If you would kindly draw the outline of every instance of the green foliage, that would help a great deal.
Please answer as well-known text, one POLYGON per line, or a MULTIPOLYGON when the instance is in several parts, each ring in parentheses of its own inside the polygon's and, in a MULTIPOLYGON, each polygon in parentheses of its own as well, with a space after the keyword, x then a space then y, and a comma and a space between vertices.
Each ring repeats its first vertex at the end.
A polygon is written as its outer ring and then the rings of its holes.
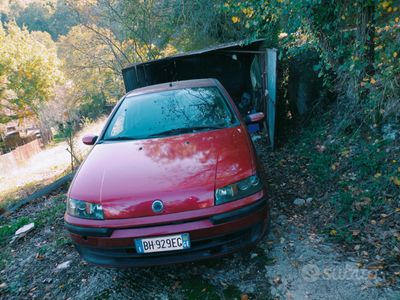
POLYGON ((43 31, 50 32, 50 23, 49 21, 52 15, 48 7, 42 5, 36 2, 32 2, 22 11, 21 11, 16 19, 17 24, 21 27, 26 26, 29 31, 43 31))
POLYGON ((398 59, 398 44, 400 39, 399 16, 399 3, 394 1, 377 1, 379 0, 340 2, 327 0, 321 1, 303 1, 283 1, 282 20, 282 29, 290 35, 282 41, 289 53, 295 48, 312 47, 320 53, 320 62, 314 68, 324 80, 325 86, 338 92, 343 106, 342 113, 337 121, 339 127, 345 129, 350 125, 357 123, 373 124, 398 116, 400 105, 399 97, 400 93, 400 65, 398 59))
MULTIPOLYGON (((306 56, 311 50, 320 57, 313 69, 323 81, 326 89, 339 95, 342 113, 334 121, 340 129, 352 130, 361 124, 369 126, 399 117, 400 105, 400 70, 398 45, 400 40, 400 14, 398 1, 370 0, 366 1, 304 0, 223 0, 211 1, 201 0, 165 1, 116 0, 54 0, 45 2, 33 1, 28 5, 19 0, 15 6, 1 9, 10 18, 15 18, 19 26, 26 25, 28 29, 19 29, 14 22, 1 29, 0 88, 0 99, 7 99, 7 107, 16 112, 14 116, 38 115, 38 109, 42 106, 41 121, 49 123, 44 116, 48 114, 41 104, 50 100, 59 104, 56 114, 59 122, 65 113, 74 114, 76 118, 83 117, 94 118, 103 112, 106 104, 115 102, 123 92, 120 70, 128 64, 138 62, 234 40, 253 40, 257 38, 267 38, 266 47, 280 47, 281 67, 291 58, 306 56), (55 45, 47 35, 27 31, 41 30, 50 33, 53 39, 59 38, 58 57, 63 60, 62 68, 55 54, 55 45), (54 86, 63 74, 66 80, 62 92, 54 97, 54 86)), ((0 120, 5 123, 13 116, 3 115, 0 120)), ((53 104, 48 110, 55 109, 53 104)))
POLYGON ((11 112, 16 117, 21 118, 31 116, 38 116, 40 105, 49 100, 53 94, 55 86, 61 78, 59 70, 59 62, 56 51, 55 45, 48 34, 37 32, 30 33, 25 29, 21 29, 14 23, 9 23, 4 26, 0 25, 0 113, 6 109, 11 112))
POLYGON ((90 29, 105 28, 111 31, 116 40, 126 42, 126 48, 116 47, 115 52, 117 61, 129 63, 153 59, 179 51, 189 51, 228 41, 247 39, 252 33, 250 28, 245 28, 244 24, 234 24, 231 20, 232 14, 224 5, 226 1, 222 0, 213 1, 203 0, 194 1, 190 0, 177 1, 173 0, 156 1, 124 0, 116 1, 101 0, 97 1, 86 1, 84 6, 81 1, 67 1, 79 15, 83 25, 90 29), (125 55, 120 55, 120 50, 125 55))
POLYGON ((67 35, 60 37, 59 46, 59 54, 63 59, 63 70, 68 78, 72 78, 73 82, 68 91, 73 99, 74 106, 81 116, 93 118, 104 112, 104 108, 107 102, 114 103, 123 92, 120 70, 128 64, 157 58, 196 48, 205 47, 218 43, 246 38, 251 36, 251 28, 245 28, 244 24, 232 24, 230 12, 224 8, 224 1, 215 1, 210 5, 210 1, 185 1, 179 2, 170 0, 164 1, 118 1, 100 0, 98 1, 67 1, 68 5, 79 17, 80 25, 72 27, 67 35))
POLYGON ((60 35, 66 35, 71 27, 78 24, 77 18, 72 18, 73 12, 67 4, 65 0, 48 0, 44 1, 40 0, 32 0, 28 1, 20 0, 15 0, 11 1, 7 0, 0 4, 0 10, 3 14, 3 21, 15 20, 19 27, 26 27, 30 32, 37 31, 48 32, 55 41, 60 35))
POLYGON ((182 289, 185 293, 185 298, 189 300, 199 299, 198 298, 198 296, 201 295, 206 299, 214 300, 221 299, 219 295, 218 291, 215 286, 208 281, 197 277, 194 277, 182 282, 182 289))
POLYGON ((174 34, 170 43, 182 51, 189 51, 195 49, 204 48, 216 44, 232 41, 251 39, 255 37, 250 28, 246 28, 244 23, 238 22, 232 22, 234 12, 229 9, 227 1, 223 0, 212 1, 202 0, 197 1, 185 0, 179 5, 174 4, 174 1, 170 1, 175 7, 175 13, 178 17, 177 22, 173 27, 179 28, 178 35, 174 34))
POLYGON ((60 55, 63 59, 63 65, 62 69, 68 78, 74 79, 65 91, 66 95, 71 98, 70 104, 73 110, 79 111, 80 117, 88 117, 94 119, 105 112, 107 103, 115 103, 123 92, 122 87, 122 81, 120 75, 120 70, 122 66, 117 63, 114 56, 113 47, 120 47, 121 50, 127 47, 126 43, 118 41, 110 30, 95 27, 91 29, 81 25, 73 27, 67 35, 60 37, 59 48, 60 55), (108 38, 108 45, 98 34, 106 35, 108 38))
MULTIPOLYGON (((280 30, 281 59, 285 60, 303 53, 307 53, 311 49, 319 53, 319 63, 314 66, 314 70, 323 81, 325 88, 338 93, 340 102, 343 106, 342 113, 336 121, 339 129, 345 129, 356 124, 364 123, 370 125, 399 117, 400 105, 400 74, 399 51, 398 46, 400 42, 400 5, 399 1, 369 0, 346 1, 324 0, 271 0, 267 1, 251 0, 240 1, 230 0, 224 4, 224 9, 232 15, 232 23, 239 25, 244 24, 245 28, 249 28, 250 37, 267 37, 270 41, 277 38, 276 30, 280 30)), ((278 44, 271 41, 270 45, 278 44)))
POLYGON ((66 198, 63 196, 59 196, 61 197, 54 198, 53 201, 55 201, 59 202, 53 207, 49 209, 46 209, 41 212, 36 216, 35 217, 35 224, 37 227, 48 226, 56 222, 57 222, 57 218, 54 217, 57 216, 62 217, 62 216, 65 211, 65 203, 62 201, 66 198))
POLYGON ((225 1, 225 3, 222 9, 231 16, 231 22, 236 25, 237 28, 241 28, 243 38, 251 40, 262 37, 266 39, 266 46, 271 47, 278 47, 278 35, 280 12, 280 1, 276 0, 268 0, 264 1, 256 0, 244 0, 246 1, 233 0, 225 1))

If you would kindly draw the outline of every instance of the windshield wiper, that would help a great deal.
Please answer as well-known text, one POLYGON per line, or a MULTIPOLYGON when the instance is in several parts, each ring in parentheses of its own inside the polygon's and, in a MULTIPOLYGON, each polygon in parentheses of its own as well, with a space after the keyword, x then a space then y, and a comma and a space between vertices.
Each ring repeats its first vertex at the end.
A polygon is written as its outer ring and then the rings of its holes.
POLYGON ((196 127, 192 127, 191 129, 195 131, 200 130, 204 130, 209 129, 207 130, 219 129, 226 128, 223 126, 198 126, 196 127))
POLYGON ((217 126, 195 126, 197 127, 178 128, 168 130, 156 133, 147 136, 150 137, 163 136, 177 134, 195 132, 201 130, 205 130, 220 129, 225 127, 217 126))
POLYGON ((137 137, 121 136, 115 136, 117 137, 112 137, 105 139, 102 140, 105 141, 122 141, 135 140, 142 139, 137 137))

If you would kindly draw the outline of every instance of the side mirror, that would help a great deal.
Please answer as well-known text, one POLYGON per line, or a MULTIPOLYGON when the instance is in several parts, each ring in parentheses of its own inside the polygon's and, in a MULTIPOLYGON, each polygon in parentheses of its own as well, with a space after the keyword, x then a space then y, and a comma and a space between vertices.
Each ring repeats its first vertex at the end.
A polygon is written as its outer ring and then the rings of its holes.
POLYGON ((98 136, 97 135, 89 134, 90 135, 86 135, 82 138, 82 142, 86 145, 94 145, 97 140, 98 136))
POLYGON ((250 124, 259 122, 264 120, 265 117, 264 113, 260 112, 256 112, 258 113, 253 113, 246 116, 245 119, 246 124, 250 124))

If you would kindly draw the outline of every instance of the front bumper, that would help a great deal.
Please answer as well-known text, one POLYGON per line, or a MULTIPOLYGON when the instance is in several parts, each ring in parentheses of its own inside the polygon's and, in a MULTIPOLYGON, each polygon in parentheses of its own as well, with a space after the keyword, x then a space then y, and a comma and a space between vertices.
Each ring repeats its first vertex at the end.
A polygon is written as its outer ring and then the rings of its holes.
POLYGON ((66 227, 70 232, 72 240, 83 259, 92 264, 107 266, 125 267, 169 264, 199 260, 225 255, 256 244, 262 237, 267 230, 269 219, 269 207, 266 199, 261 199, 250 204, 234 210, 210 216, 204 219, 190 221, 177 224, 172 223, 155 226, 149 226, 134 228, 113 229, 107 228, 91 228, 76 226, 66 222, 66 227), (189 233, 191 241, 191 249, 154 253, 137 253, 134 244, 134 239, 152 236, 174 235, 178 233, 189 233))

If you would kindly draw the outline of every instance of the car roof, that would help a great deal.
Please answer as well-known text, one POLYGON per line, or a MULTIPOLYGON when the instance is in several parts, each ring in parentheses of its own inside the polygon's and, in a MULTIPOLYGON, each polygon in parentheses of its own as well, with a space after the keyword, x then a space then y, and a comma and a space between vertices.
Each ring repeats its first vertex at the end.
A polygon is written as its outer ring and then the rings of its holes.
POLYGON ((126 94, 126 97, 136 96, 139 95, 152 93, 165 91, 178 89, 189 88, 203 87, 216 86, 219 84, 218 80, 211 78, 205 79, 198 79, 179 81, 165 83, 147 86, 133 90, 126 94))

